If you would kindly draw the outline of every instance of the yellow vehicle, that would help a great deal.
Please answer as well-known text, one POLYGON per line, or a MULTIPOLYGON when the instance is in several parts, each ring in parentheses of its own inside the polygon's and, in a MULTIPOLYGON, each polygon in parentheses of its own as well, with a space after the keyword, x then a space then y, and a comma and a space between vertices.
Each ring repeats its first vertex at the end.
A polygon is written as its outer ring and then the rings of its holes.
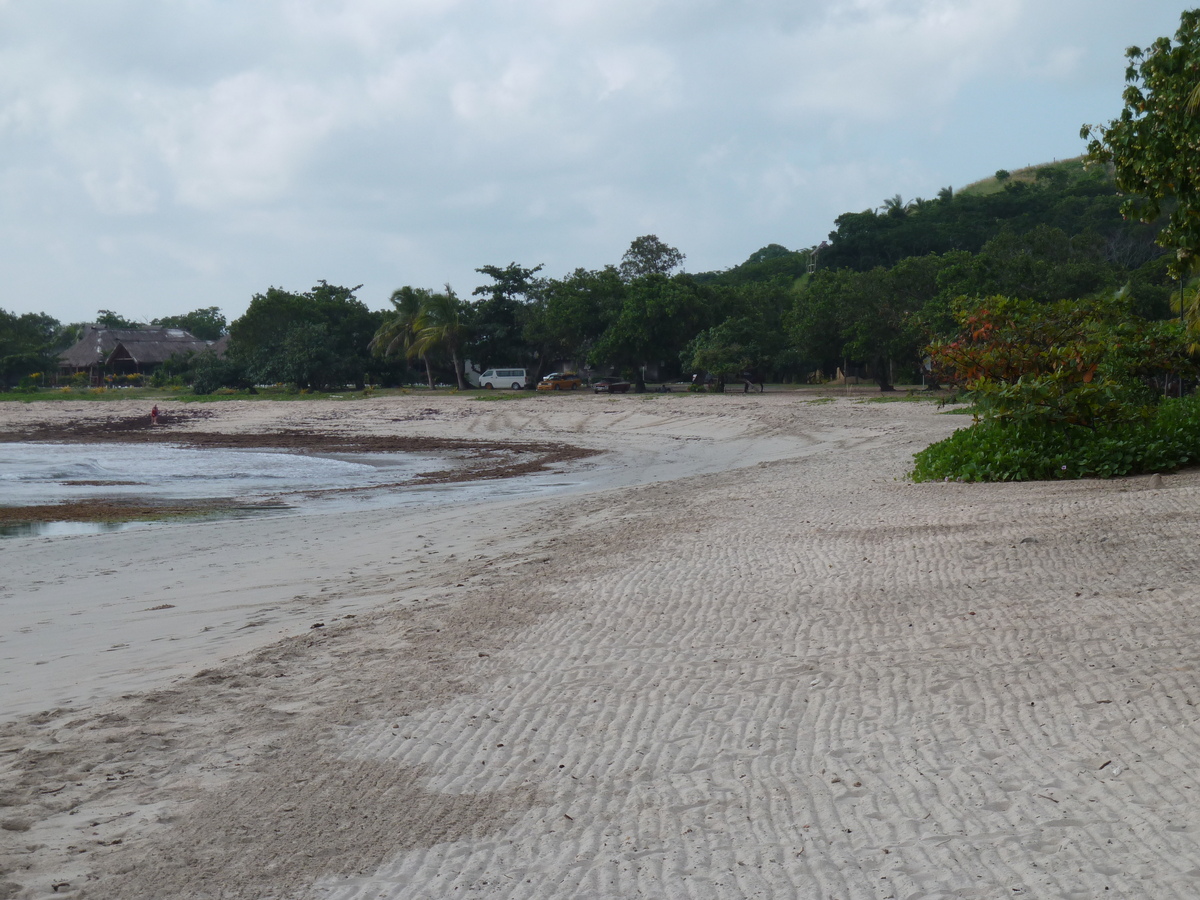
POLYGON ((575 373, 551 373, 543 378, 536 387, 537 391, 575 390, 582 385, 582 381, 575 373))

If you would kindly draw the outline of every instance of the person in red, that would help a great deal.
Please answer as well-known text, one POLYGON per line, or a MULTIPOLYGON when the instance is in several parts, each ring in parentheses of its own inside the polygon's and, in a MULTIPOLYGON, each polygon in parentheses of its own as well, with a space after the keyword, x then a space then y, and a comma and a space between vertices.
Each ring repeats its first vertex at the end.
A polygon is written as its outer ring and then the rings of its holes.
POLYGON ((158 424, 158 420, 159 412, 157 405, 154 405, 150 413, 151 421, 152 426, 158 424))

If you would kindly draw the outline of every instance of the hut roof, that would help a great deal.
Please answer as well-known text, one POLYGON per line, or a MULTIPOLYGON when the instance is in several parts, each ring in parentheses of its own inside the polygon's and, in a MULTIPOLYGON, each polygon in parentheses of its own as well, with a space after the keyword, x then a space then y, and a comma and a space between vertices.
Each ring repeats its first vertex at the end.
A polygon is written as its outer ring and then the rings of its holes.
POLYGON ((210 344, 181 329, 160 327, 150 327, 138 329, 112 329, 87 325, 83 338, 59 356, 60 365, 72 368, 86 368, 104 363, 117 352, 117 357, 130 359, 139 364, 152 364, 162 362, 176 353, 203 352, 210 344))
POLYGON ((210 343, 195 337, 188 332, 169 328, 166 335, 144 335, 140 333, 133 337, 123 337, 109 355, 108 360, 127 359, 139 365, 162 363, 172 356, 189 352, 199 353, 208 349, 210 343))
POLYGON ((218 357, 222 358, 227 354, 231 339, 231 337, 227 332, 215 341, 211 342, 209 349, 218 357))
POLYGON ((61 365, 74 368, 84 368, 102 363, 117 345, 118 341, 115 330, 85 326, 84 335, 77 343, 59 355, 59 361, 61 365))

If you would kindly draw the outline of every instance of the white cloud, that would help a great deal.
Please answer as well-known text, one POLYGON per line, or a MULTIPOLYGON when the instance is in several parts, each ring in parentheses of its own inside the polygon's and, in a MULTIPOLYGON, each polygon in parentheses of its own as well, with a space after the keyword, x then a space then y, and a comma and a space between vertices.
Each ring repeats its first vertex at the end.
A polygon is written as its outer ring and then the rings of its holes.
POLYGON ((1026 72, 1030 78, 1048 81, 1062 81, 1077 75, 1080 71, 1086 55, 1084 48, 1076 46, 1051 47, 1045 55, 1026 61, 1026 72))
POLYGON ((94 170, 83 173, 83 182, 88 194, 98 209, 104 213, 120 215, 143 215, 156 211, 158 204, 158 194, 155 190, 143 182, 139 176, 130 170, 126 169, 114 174, 104 174, 94 170))
POLYGON ((628 45, 598 49, 590 60, 600 78, 600 89, 594 98, 600 101, 635 98, 637 102, 658 106, 668 105, 684 89, 675 59, 661 48, 647 45, 628 45))
POLYGON ((204 209, 216 209, 224 205, 274 201, 296 186, 295 179, 316 147, 332 133, 339 119, 336 93, 305 84, 288 84, 258 72, 246 72, 221 81, 196 96, 178 97, 151 131, 162 157, 174 176, 178 198, 182 203, 204 209))
POLYGON ((24 53, 6 57, 0 52, 0 136, 53 136, 72 127, 78 119, 87 101, 89 93, 85 86, 54 71, 50 62, 37 53, 24 53))
POLYGON ((523 58, 511 58, 495 69, 491 68, 481 76, 456 83, 450 92, 453 111, 463 123, 477 130, 507 129, 522 128, 529 119, 536 117, 538 109, 546 100, 546 68, 533 59, 523 58))
POLYGON ((953 4, 942 2, 909 4, 880 0, 860 0, 835 6, 827 19, 815 28, 772 43, 770 61, 776 71, 783 70, 782 61, 789 56, 796 61, 795 71, 776 96, 782 109, 870 121, 893 121, 916 110, 922 113, 949 101, 970 85, 971 80, 995 65, 1009 37, 1020 27, 1023 0, 972 0, 953 4))
POLYGON ((75 299, 136 314, 131 304, 169 292, 179 307, 221 305, 232 315, 267 284, 307 286, 320 277, 368 282, 378 304, 400 283, 473 285, 474 268, 487 262, 546 262, 551 273, 616 261, 632 236, 653 230, 688 253, 691 270, 730 265, 771 240, 796 246, 821 240, 839 212, 878 204, 885 196, 922 194, 1027 161, 992 158, 1017 146, 1033 160, 1069 152, 1069 138, 1049 138, 1099 70, 1120 72, 1122 47, 1173 30, 1179 12, 1164 0, 1068 0, 1040 7, 1027 0, 272 0, 159 4, 138 0, 88 6, 52 0, 21 4, 0 2, 0 189, 6 202, 0 209, 0 263, 41 307, 66 318, 75 299), (28 248, 54 247, 50 267, 28 248))

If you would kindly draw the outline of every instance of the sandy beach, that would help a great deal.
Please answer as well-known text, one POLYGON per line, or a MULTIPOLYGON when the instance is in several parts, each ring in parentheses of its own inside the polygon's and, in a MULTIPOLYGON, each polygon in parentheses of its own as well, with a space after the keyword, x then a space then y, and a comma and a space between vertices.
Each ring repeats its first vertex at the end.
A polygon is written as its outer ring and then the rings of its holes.
MULTIPOLYGON (((538 396, 489 403, 452 393, 354 401, 241 402, 163 407, 165 436, 198 430, 247 444, 304 432, 294 450, 326 453, 325 439, 381 450, 394 440, 447 453, 448 468, 496 465, 495 477, 393 487, 404 504, 352 497, 323 509, 254 518, 178 521, 107 534, 0 540, 0 900, 53 897, 338 900, 445 897, 570 898, 1186 898, 1200 897, 1200 573, 1200 472, 1125 480, 1004 485, 910 484, 911 454, 967 422, 930 404, 781 392, 758 395, 538 396)), ((0 404, 0 434, 13 438, 76 431, 94 436, 145 413, 136 403, 0 404)))

